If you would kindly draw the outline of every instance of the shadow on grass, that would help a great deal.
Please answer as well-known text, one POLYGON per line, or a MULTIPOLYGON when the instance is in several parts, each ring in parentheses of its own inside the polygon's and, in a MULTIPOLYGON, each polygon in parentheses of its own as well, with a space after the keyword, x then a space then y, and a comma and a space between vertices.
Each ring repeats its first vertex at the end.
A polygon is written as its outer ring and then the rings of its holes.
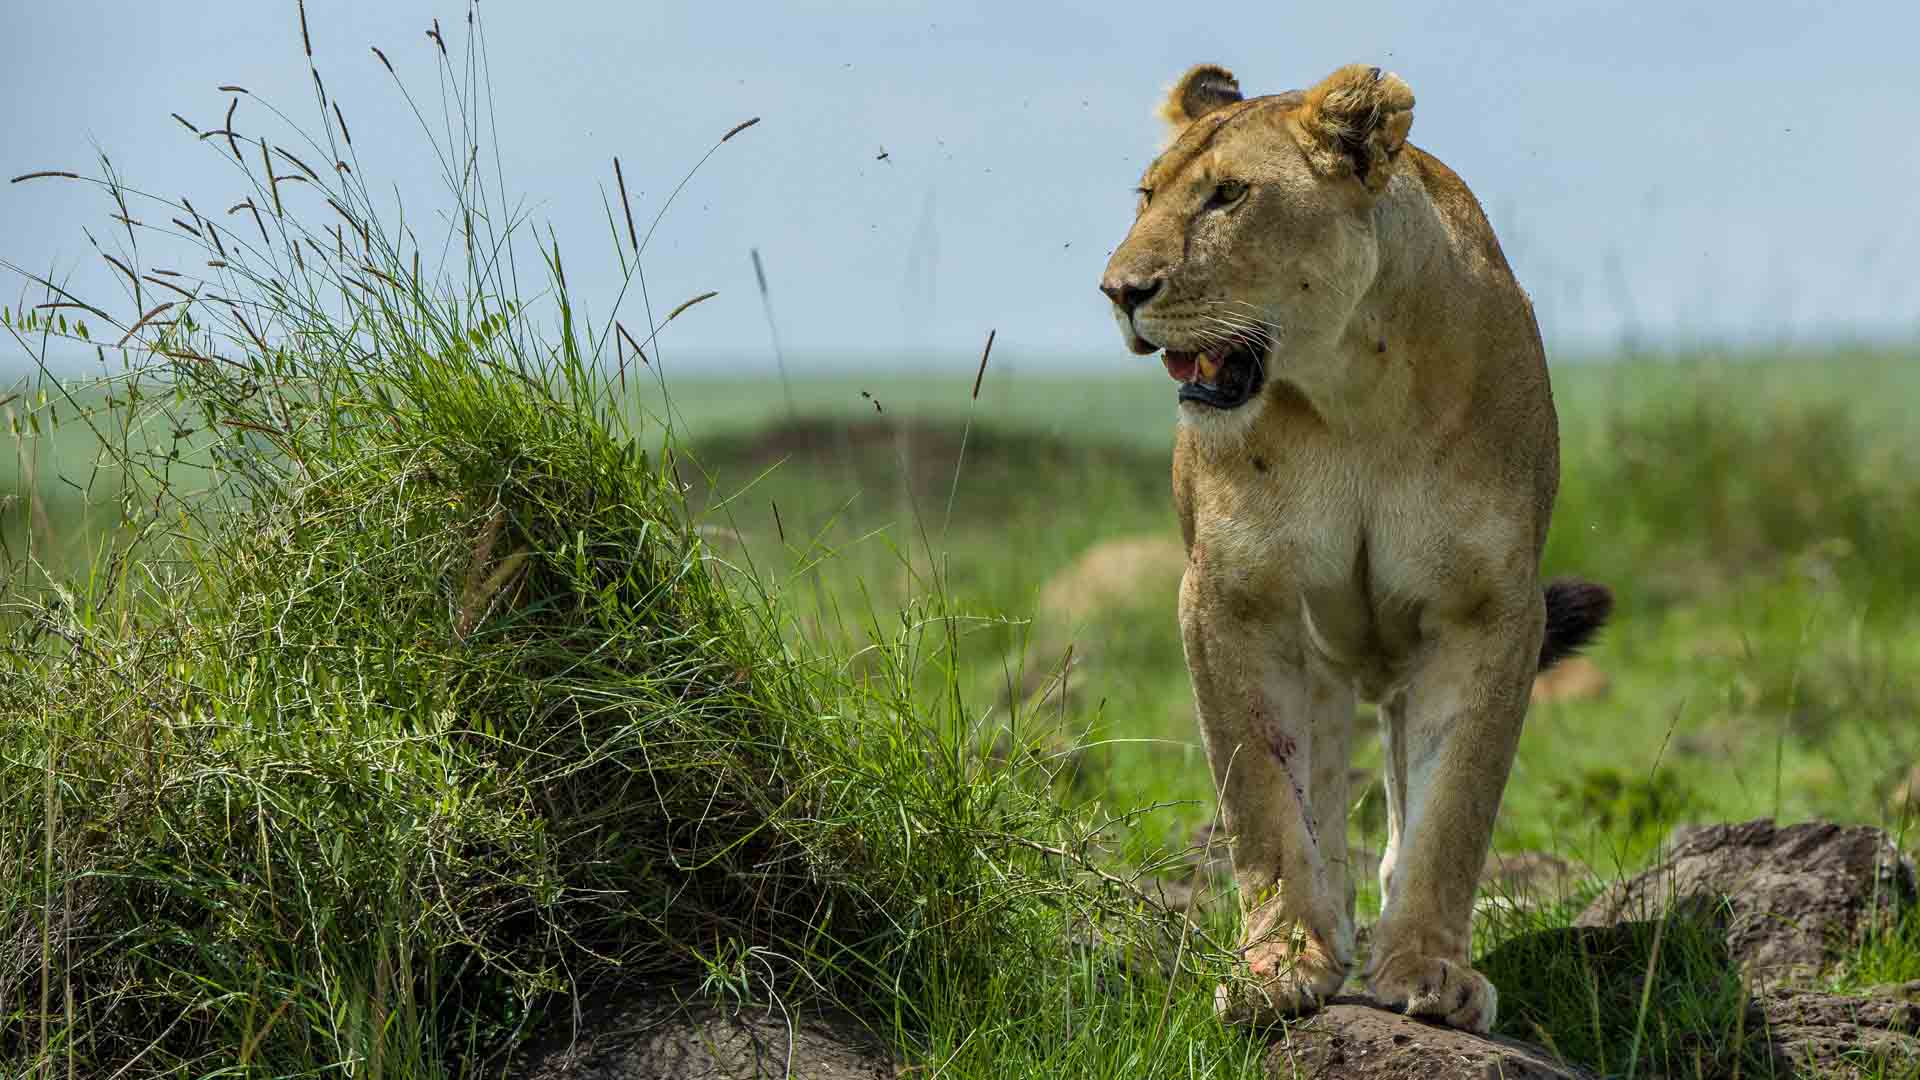
POLYGON ((1663 920, 1621 923, 1604 927, 1562 927, 1517 933, 1482 957, 1478 966, 1500 989, 1502 1034, 1544 1043, 1565 1059, 1610 1075, 1654 1075, 1705 1080, 1722 1076, 1771 1077, 1771 1062, 1757 1031, 1749 1031, 1748 995, 1727 948, 1723 914, 1702 904, 1663 920))

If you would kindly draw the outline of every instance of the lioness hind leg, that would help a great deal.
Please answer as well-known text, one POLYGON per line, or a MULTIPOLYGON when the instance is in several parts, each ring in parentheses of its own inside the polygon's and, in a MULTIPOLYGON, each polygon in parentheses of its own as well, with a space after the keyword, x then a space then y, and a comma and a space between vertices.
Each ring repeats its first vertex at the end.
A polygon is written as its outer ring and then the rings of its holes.
POLYGON ((1374 933, 1367 974, 1368 990, 1383 1004, 1467 1030, 1487 1032, 1496 1018, 1497 996, 1493 985, 1469 965, 1471 906, 1523 722, 1529 681, 1536 662, 1542 614, 1537 605, 1502 618, 1486 618, 1439 628, 1400 699, 1383 711, 1388 753, 1391 858, 1382 870, 1384 908, 1374 933))
POLYGON ((1337 768, 1322 768, 1317 758, 1335 755, 1332 741, 1314 736, 1336 725, 1349 730, 1354 718, 1351 692, 1301 666, 1282 662, 1279 636, 1248 624, 1207 618, 1204 606, 1193 602, 1191 581, 1182 592, 1182 627, 1201 729, 1218 790, 1224 829, 1233 839, 1233 865, 1244 917, 1240 944, 1247 975, 1222 985, 1216 1000, 1223 1015, 1235 1021, 1256 1023, 1314 1008, 1343 985, 1352 963, 1354 939, 1345 868, 1345 752, 1339 751, 1337 768), (1338 782, 1325 779, 1337 770, 1338 782))

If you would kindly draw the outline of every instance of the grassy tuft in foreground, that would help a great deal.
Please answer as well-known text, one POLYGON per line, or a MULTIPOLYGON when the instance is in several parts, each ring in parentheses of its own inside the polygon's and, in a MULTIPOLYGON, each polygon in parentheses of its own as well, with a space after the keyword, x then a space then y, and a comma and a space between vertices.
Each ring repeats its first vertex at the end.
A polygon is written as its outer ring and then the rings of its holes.
MULTIPOLYGON (((102 164, 102 194, 157 220, 180 214, 212 275, 159 274, 177 294, 159 318, 137 294, 125 318, 38 280, 53 307, 6 315, 21 344, 83 340, 71 309, 126 336, 126 367, 85 392, 48 381, 27 427, 83 424, 97 434, 96 466, 125 493, 117 526, 74 574, 48 565, 47 528, 15 534, 0 660, 0 1074, 23 1075, 497 1076, 507 1050, 600 992, 678 992, 851 1010, 908 1057, 938 1057, 954 1075, 1148 1072, 1169 1046, 1214 1048, 1176 1067, 1194 1076, 1240 1075, 1256 1050, 1212 1022, 1205 983, 1168 982, 1163 957, 1210 969, 1219 961, 1204 931, 1148 910, 1124 884, 1085 875, 1105 821, 980 754, 953 666, 956 624, 937 593, 869 623, 857 665, 798 643, 780 603, 714 556, 688 507, 672 429, 622 408, 632 335, 575 307, 557 245, 530 232, 473 178, 451 186, 451 266, 435 272, 414 233, 387 224, 324 92, 321 131, 302 151, 342 165, 294 186, 244 112, 209 150, 233 153, 254 211, 240 228, 140 194, 102 164), (514 286, 516 261, 537 257, 547 273, 530 300, 514 286)), ((461 109, 484 110, 473 57, 442 65, 461 109)), ((458 115, 441 161, 473 161, 484 115, 458 115)), ((628 243, 619 266, 637 284, 643 251, 628 243)), ((132 243, 117 258, 152 278, 132 243)))

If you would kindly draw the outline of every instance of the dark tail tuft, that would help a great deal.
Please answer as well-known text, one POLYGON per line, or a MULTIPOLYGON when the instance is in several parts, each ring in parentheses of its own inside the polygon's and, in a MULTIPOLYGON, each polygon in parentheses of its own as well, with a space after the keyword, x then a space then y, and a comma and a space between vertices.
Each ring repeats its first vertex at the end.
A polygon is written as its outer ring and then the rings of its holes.
POLYGON ((1538 670, 1544 671, 1563 659, 1576 653, 1594 637, 1612 611, 1613 598, 1609 589, 1602 585, 1575 578, 1560 578, 1549 582, 1545 588, 1546 623, 1538 670))

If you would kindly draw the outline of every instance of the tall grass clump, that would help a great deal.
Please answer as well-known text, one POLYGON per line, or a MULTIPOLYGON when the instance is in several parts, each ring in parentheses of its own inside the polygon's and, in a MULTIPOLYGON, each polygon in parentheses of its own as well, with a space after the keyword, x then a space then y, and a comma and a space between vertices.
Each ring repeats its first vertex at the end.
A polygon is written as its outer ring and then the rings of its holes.
MULTIPOLYGON (((590 318, 569 287, 560 247, 513 209, 480 140, 491 127, 483 50, 451 48, 436 24, 429 36, 449 116, 420 126, 447 184, 441 218, 383 207, 338 106, 312 69, 318 132, 308 135, 238 88, 218 122, 179 121, 232 167, 237 189, 196 207, 127 184, 103 158, 97 175, 31 178, 97 186, 119 241, 99 251, 127 286, 125 301, 96 302, 29 274, 36 302, 5 313, 15 341, 43 360, 44 400, 26 422, 93 426, 125 527, 79 574, 15 567, 0 663, 0 1075, 473 1075, 597 989, 693 988, 751 1000, 823 998, 930 1052, 976 1007, 1045 1024, 1109 956, 1173 933, 1181 957, 1211 956, 1188 934, 1077 872, 1099 830, 973 753, 961 692, 930 709, 914 687, 952 664, 953 624, 933 596, 873 635, 860 671, 787 633, 781 600, 715 559, 689 510, 672 425, 628 410, 628 381, 655 372, 661 319, 590 318), (121 364, 85 393, 45 375, 46 343, 88 341, 121 364), (439 220, 448 232, 423 239, 410 223, 439 220)), ((622 179, 609 209, 622 285, 644 296, 643 245, 622 179)), ((1169 1037, 1209 1015, 1169 992, 1142 1003, 1169 1037)), ((1043 1033, 998 1028, 980 1046, 1066 1046, 1043 1033)))

